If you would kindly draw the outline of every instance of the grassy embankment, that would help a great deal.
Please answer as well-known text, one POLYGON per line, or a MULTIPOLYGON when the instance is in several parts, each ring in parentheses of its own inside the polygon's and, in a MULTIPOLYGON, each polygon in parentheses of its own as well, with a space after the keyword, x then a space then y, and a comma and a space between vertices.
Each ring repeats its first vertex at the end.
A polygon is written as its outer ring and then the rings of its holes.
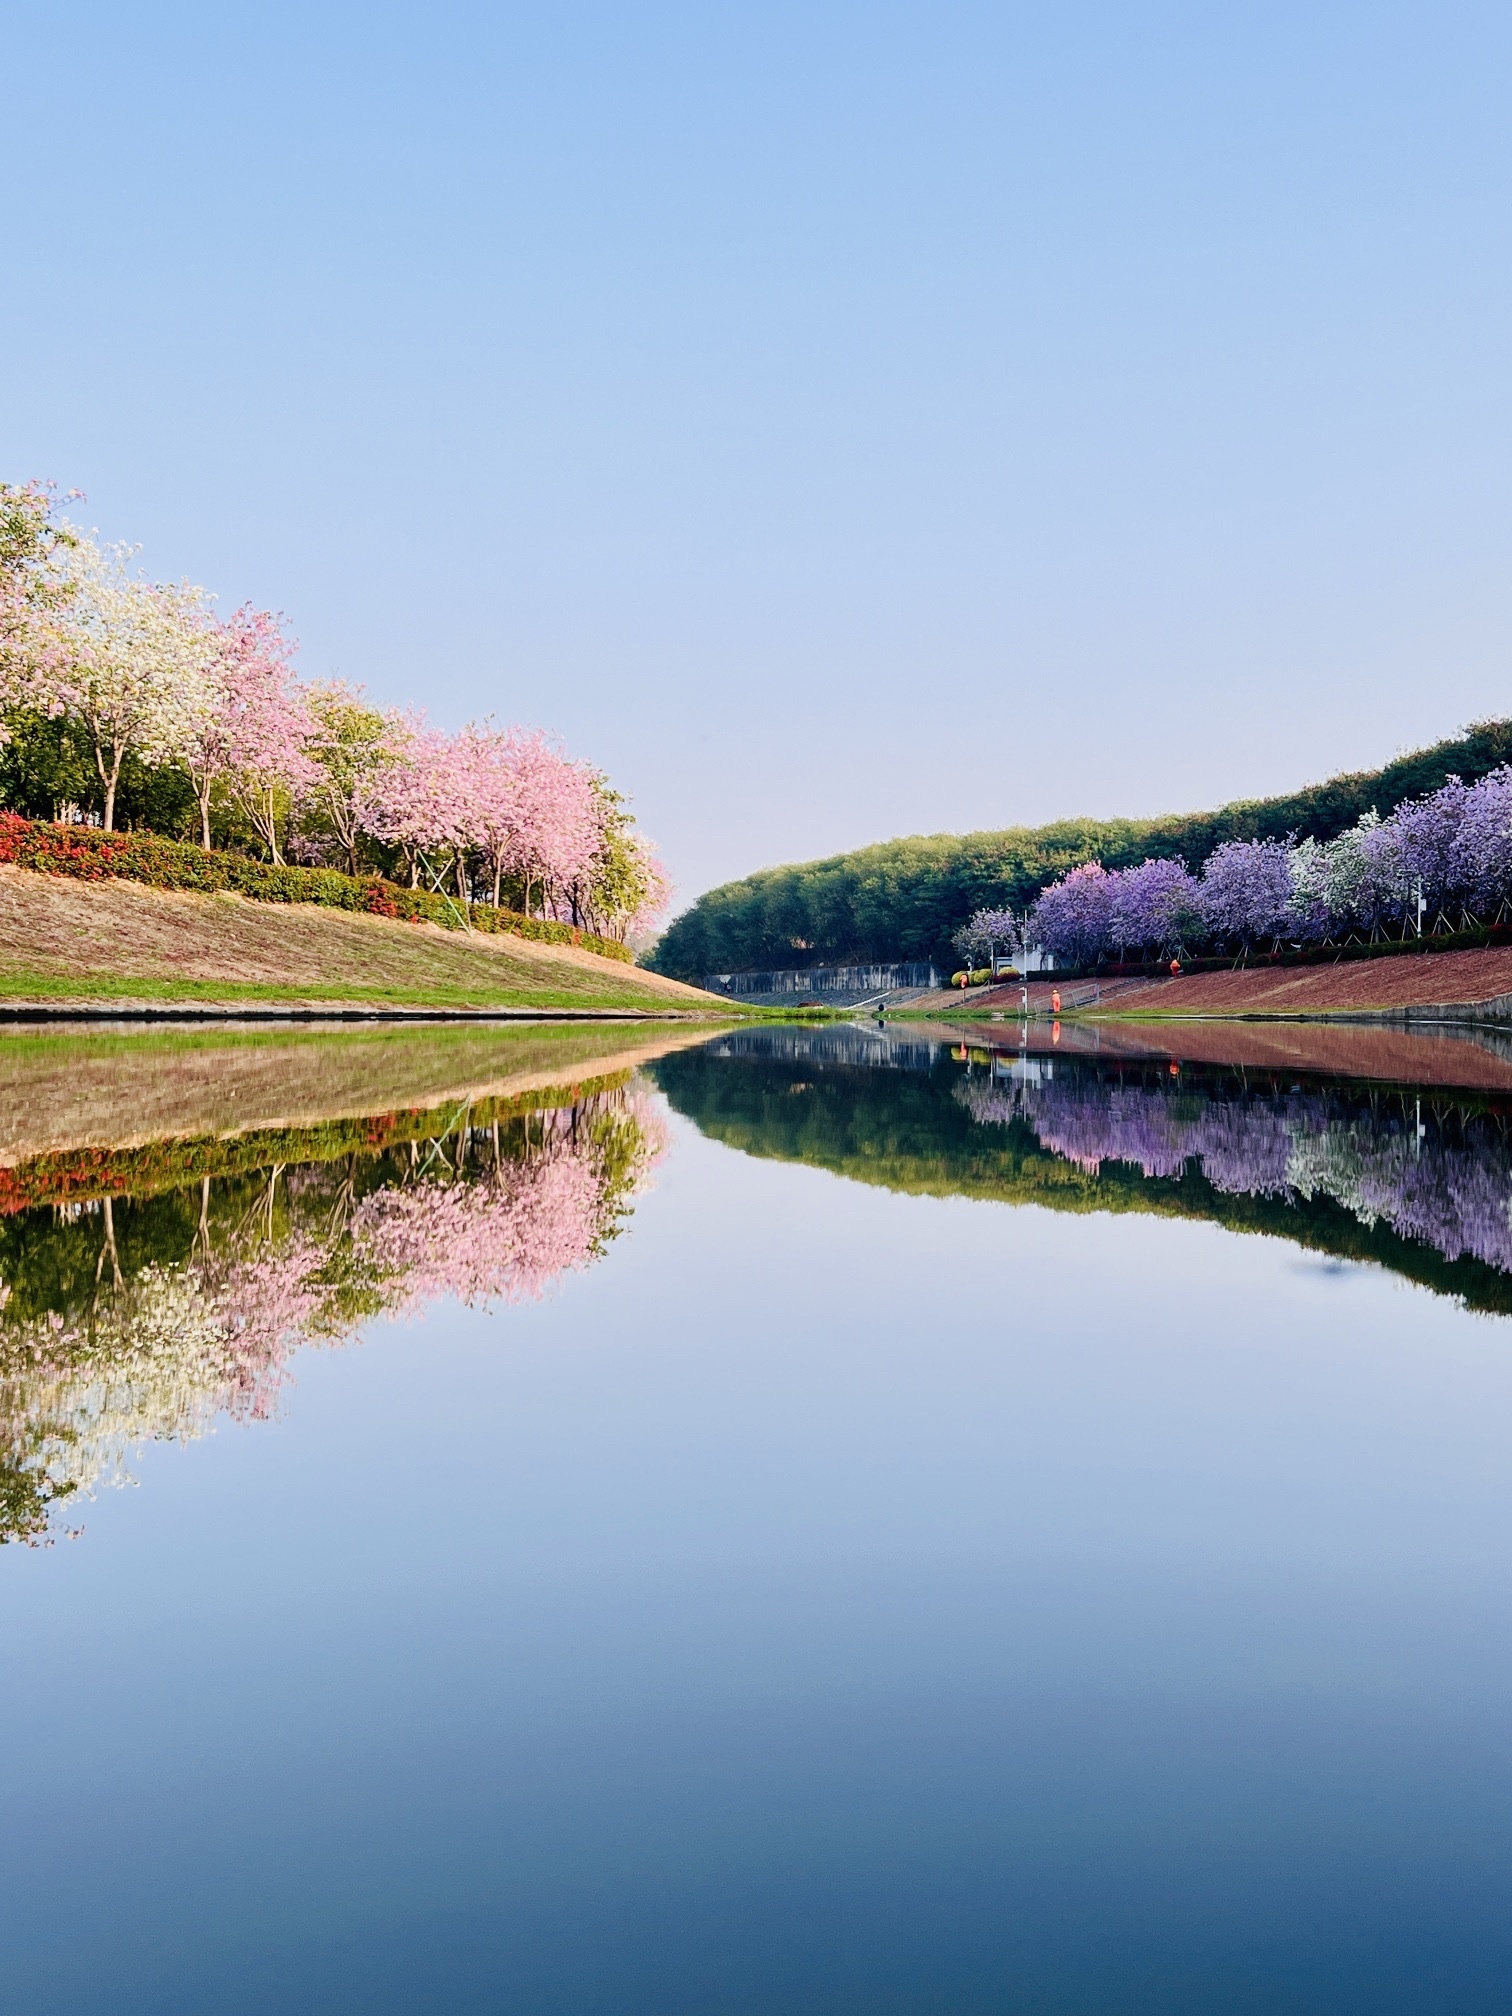
POLYGON ((508 1011, 665 1014, 731 1011, 701 991, 574 946, 456 931, 302 904, 259 903, 237 896, 162 891, 123 880, 84 882, 0 866, 0 1008, 218 1008, 387 1011, 508 1011))

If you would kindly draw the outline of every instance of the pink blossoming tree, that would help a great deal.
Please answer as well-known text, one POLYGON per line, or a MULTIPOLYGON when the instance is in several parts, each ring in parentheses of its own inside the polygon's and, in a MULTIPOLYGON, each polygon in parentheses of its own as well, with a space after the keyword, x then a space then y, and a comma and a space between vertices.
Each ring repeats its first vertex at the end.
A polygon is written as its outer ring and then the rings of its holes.
POLYGON ((293 645, 275 615, 246 606, 236 612, 224 629, 216 672, 225 741, 225 776, 231 795, 269 851, 273 863, 281 863, 280 827, 292 799, 318 782, 319 769, 310 752, 315 726, 292 668, 293 645))

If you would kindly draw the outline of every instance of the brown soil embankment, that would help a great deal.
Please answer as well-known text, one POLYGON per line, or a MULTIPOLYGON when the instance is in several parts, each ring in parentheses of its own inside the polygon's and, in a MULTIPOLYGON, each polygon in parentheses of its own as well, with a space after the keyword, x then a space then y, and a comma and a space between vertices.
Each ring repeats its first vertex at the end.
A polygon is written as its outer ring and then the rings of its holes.
MULTIPOLYGON (((1512 1025, 1512 947, 1496 947, 1372 958, 1305 967, 1236 969, 1149 980, 1121 980, 1103 984, 1093 1005, 1091 982, 1069 980, 1061 989, 1068 1010, 1123 1016, 1300 1017, 1335 1015, 1399 1016, 1458 1009, 1476 1010, 1505 999, 1509 1002, 1506 1020, 1512 1025)), ((1017 985, 929 998, 937 1013, 948 1001, 957 1009, 1015 1012, 1021 1003, 1017 985)), ((1051 983, 1035 981, 1029 990, 1031 1012, 1043 1015, 1051 1010, 1051 983)))
POLYGON ((1480 1005, 1512 995, 1512 946, 1386 957, 1299 968, 1244 969, 1172 977, 1121 990, 1116 997, 1117 1014, 1200 1015, 1304 1015, 1370 1013, 1390 1015, 1417 1011, 1480 1005))

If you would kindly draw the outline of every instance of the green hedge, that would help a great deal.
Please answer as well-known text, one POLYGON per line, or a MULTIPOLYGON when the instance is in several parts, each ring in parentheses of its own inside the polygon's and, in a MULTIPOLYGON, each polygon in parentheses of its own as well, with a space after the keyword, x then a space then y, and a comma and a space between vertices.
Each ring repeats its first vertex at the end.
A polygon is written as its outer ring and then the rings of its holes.
POLYGON ((557 922, 479 904, 467 906, 446 895, 403 888, 377 877, 353 878, 333 869, 276 866, 147 833, 106 833, 94 828, 28 820, 14 813, 0 812, 0 863, 81 880, 128 879, 158 888, 206 893, 230 892, 268 903, 307 903, 407 922, 431 922, 446 928, 510 934, 539 942, 575 945, 626 963, 635 963, 627 946, 557 922))

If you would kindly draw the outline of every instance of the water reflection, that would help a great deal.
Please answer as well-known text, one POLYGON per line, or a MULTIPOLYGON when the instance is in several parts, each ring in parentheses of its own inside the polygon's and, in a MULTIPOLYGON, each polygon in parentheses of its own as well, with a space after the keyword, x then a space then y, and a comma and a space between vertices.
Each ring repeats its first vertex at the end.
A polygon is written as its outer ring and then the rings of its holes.
POLYGON ((16 2003, 179 2012, 497 2010, 577 2015, 1046 2009, 1066 2012, 1493 2011, 1507 2002, 1512 1617, 1509 1333, 1456 1307, 1512 1308, 1504 1244, 1512 1065, 1496 1047, 1370 1031, 1075 1029, 1061 1032, 845 1029, 496 1033, 131 1044, 0 1041, 0 1375, 10 1530, 37 1539, 130 1461, 152 1493, 89 1511, 87 1541, 43 1557, 1 1550, 11 1723, 0 1941, 16 2003), (277 1409, 286 1418, 181 1463, 132 1457, 134 1442, 277 1409), (673 1122, 676 1162, 630 1238, 613 1236, 661 1145, 657 1083, 691 1124, 673 1122), (319 1361, 377 1312, 425 1308, 433 1319, 319 1361))
POLYGON ((665 1146, 660 1116, 626 1071, 570 1094, 544 1092, 217 1138, 38 1156, 0 1173, 0 1539, 42 1540, 91 1491, 126 1480, 130 1451, 151 1440, 195 1438, 219 1415, 252 1420, 272 1413, 297 1346, 345 1341, 372 1317, 414 1315, 444 1295, 474 1307, 538 1297, 562 1275, 602 1255, 665 1146))
POLYGON ((1367 1228, 1381 1222, 1405 1238, 1421 1241, 1451 1261, 1468 1255, 1512 1274, 1512 1192, 1505 1117, 1441 1101, 1424 1112, 1421 1099, 1362 1095, 1359 1090, 1282 1088, 1237 1077, 1196 1087, 1163 1075, 1130 1081, 1125 1072, 1069 1065, 1005 1083, 995 1074, 956 1086, 956 1094, 979 1125, 1027 1124, 1042 1147, 1099 1177, 1106 1162, 1129 1164, 1147 1178, 1179 1179, 1194 1166, 1217 1193, 1288 1200, 1300 1212, 1317 1199, 1333 1199, 1367 1228))
POLYGON ((0 1043, 1 1146, 13 1159, 0 1169, 0 1539, 43 1540, 75 1519, 82 1499, 128 1477, 132 1452, 151 1440, 195 1438, 219 1416, 254 1421, 274 1413, 297 1348, 347 1340, 372 1318, 413 1315, 446 1296, 473 1308, 530 1299, 602 1254, 665 1148, 662 1108, 637 1066, 707 1135, 755 1155, 805 1162, 905 1192, 979 1197, 1073 1212, 1120 1211, 1206 1219, 1236 1231, 1280 1236, 1333 1262, 1370 1261, 1482 1311, 1512 1314, 1512 1065, 1499 1043, 1261 1032, 1234 1056, 1235 1032, 1196 1031, 1178 1044, 1129 1031, 1025 1034, 835 1025, 672 1036, 466 1035, 122 1053, 0 1043), (362 1084, 425 1085, 424 1101, 368 1111, 362 1084), (134 1139, 143 1118, 181 1131, 134 1139), (544 1084, 570 1062, 575 1084, 544 1084), (313 1118, 320 1097, 345 1107, 313 1118), (293 1099, 298 1121, 272 1120, 293 1099))
MULTIPOLYGON (((737 1033, 652 1067, 673 1105, 709 1132, 748 1151, 815 1163, 848 1176, 904 1190, 989 1196, 1064 1210, 1131 1210, 1209 1218, 1235 1229, 1273 1234, 1341 1258, 1374 1261, 1481 1309, 1512 1312, 1512 1076, 1497 1044, 1465 1043, 1456 1075, 1472 1083, 1415 1085, 1396 1075, 1351 1080, 1337 1075, 1340 1031, 1320 1032, 1334 1069, 1309 1069, 1306 1061, 1230 1063, 1176 1055, 1147 1038, 1139 1050, 1107 1056, 1059 1049, 1049 1031, 1021 1050, 954 1035, 833 1028, 737 1033)), ((1389 1060, 1394 1074, 1418 1060, 1446 1076, 1444 1045, 1413 1053, 1412 1040, 1398 1035, 1389 1060)))

